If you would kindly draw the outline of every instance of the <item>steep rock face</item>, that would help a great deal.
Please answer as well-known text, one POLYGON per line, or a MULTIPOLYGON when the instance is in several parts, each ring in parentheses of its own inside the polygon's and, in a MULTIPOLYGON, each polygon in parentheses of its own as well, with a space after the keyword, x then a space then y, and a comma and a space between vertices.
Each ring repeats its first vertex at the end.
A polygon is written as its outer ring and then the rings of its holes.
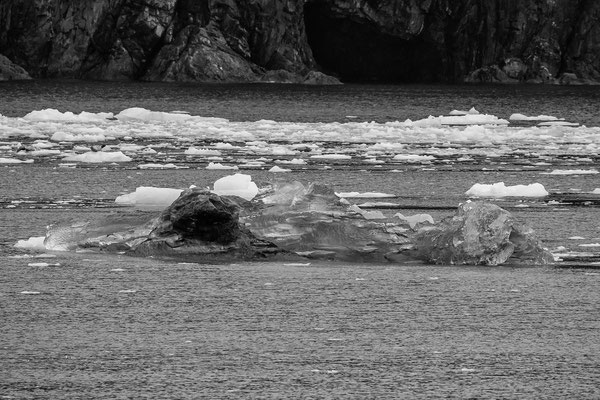
POLYGON ((598 80, 600 76, 600 2, 585 0, 536 0, 532 1, 502 0, 479 1, 475 0, 383 0, 379 1, 361 0, 348 1, 328 0, 308 1, 305 9, 308 38, 316 59, 327 71, 340 73, 342 79, 359 80, 427 81, 495 81, 504 82, 528 80, 538 82, 552 81, 565 73, 573 73, 580 79, 598 80))
POLYGON ((101 0, 90 2, 69 2, 62 0, 8 0, 0 3, 0 52, 35 77, 79 77, 95 79, 131 79, 181 81, 271 81, 303 82, 308 72, 320 69, 348 81, 411 82, 415 81, 534 82, 579 83, 600 80, 600 2, 589 0, 234 0, 101 0))
POLYGON ((182 81, 258 81, 265 71, 282 69, 301 76, 313 69, 314 62, 305 38, 302 2, 297 0, 278 1, 264 0, 105 0, 90 2, 69 2, 57 0, 42 0, 10 1, 0 3, 0 52, 37 77, 77 77, 114 80, 123 79, 173 80, 182 81))

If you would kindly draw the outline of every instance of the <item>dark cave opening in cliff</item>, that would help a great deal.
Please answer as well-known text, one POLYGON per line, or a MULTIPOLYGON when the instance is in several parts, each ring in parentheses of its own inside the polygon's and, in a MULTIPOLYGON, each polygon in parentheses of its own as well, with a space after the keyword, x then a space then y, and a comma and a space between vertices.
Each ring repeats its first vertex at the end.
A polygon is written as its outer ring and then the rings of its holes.
POLYGON ((315 2, 308 2, 304 9, 304 19, 307 36, 315 60, 323 72, 336 76, 344 82, 366 83, 370 82, 385 83, 437 82, 443 80, 442 61, 438 51, 434 46, 419 38, 408 40, 383 33, 377 26, 366 21, 359 21, 333 14, 326 4, 315 2))

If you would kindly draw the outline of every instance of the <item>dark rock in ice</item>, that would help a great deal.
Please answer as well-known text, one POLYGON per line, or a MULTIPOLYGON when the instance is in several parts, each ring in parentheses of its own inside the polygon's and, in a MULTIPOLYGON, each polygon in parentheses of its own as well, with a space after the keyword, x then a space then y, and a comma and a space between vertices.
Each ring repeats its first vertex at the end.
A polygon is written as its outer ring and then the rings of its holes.
POLYGON ((109 217, 101 220, 54 226, 49 229, 45 242, 46 248, 58 250, 73 250, 79 248, 102 250, 141 256, 158 256, 192 258, 198 261, 243 260, 261 259, 273 256, 288 258, 295 258, 269 241, 258 239, 239 222, 239 211, 246 201, 236 196, 219 196, 202 189, 193 188, 186 191, 157 217, 153 218, 147 214, 140 214, 130 217, 121 215, 109 217))
POLYGON ((479 202, 468 202, 459 206, 455 216, 447 218, 436 226, 424 229, 417 233, 414 238, 416 256, 430 262, 442 264, 498 265, 506 262, 517 263, 542 264, 552 263, 554 259, 550 253, 541 247, 532 230, 519 222, 507 211, 491 203, 479 202))

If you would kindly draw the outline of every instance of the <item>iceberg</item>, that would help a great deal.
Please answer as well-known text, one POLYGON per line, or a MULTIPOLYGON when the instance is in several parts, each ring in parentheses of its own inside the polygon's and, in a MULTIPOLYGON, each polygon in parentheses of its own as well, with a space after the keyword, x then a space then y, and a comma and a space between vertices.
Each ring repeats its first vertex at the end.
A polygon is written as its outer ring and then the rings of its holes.
MULTIPOLYGON (((278 183, 260 192, 249 175, 237 174, 216 180, 213 191, 193 187, 184 191, 158 215, 141 212, 114 215, 94 221, 72 221, 50 227, 44 241, 47 250, 65 250, 88 249, 126 253, 131 255, 181 257, 195 261, 250 260, 269 258, 338 260, 356 262, 395 262, 418 259, 439 264, 499 265, 506 262, 535 264, 553 262, 552 256, 542 248, 531 230, 519 222, 508 212, 495 205, 483 202, 468 202, 460 206, 455 216, 447 218, 437 225, 428 214, 390 218, 378 211, 366 211, 337 196, 332 188, 317 184, 304 185, 300 182, 278 183)), ((155 188, 137 188, 140 200, 164 195, 175 196, 176 192, 155 188)))
POLYGON ((474 184, 465 194, 470 197, 491 198, 514 197, 544 197, 549 194, 541 183, 536 183, 525 185, 505 186, 504 182, 500 182, 493 184, 474 184))

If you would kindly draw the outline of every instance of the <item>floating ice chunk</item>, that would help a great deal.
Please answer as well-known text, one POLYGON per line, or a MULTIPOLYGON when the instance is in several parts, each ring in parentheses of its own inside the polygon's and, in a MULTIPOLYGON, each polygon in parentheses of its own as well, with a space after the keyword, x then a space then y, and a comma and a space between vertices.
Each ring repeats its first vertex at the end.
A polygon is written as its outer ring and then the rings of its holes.
POLYGON ((424 155, 402 154, 397 154, 399 155, 395 155, 393 159, 396 161, 413 162, 422 162, 435 160, 435 157, 430 155, 424 155))
POLYGON ((433 225, 435 223, 431 215, 427 214, 417 214, 410 216, 404 216, 404 215, 400 213, 396 213, 394 216, 408 223, 411 229, 413 229, 419 224, 425 223, 425 222, 429 223, 433 225))
POLYGON ((97 128, 95 132, 91 129, 89 129, 84 133, 57 132, 56 132, 51 136, 51 140, 58 142, 98 142, 105 141, 106 138, 102 129, 97 128))
POLYGON ((513 113, 509 118, 509 120, 514 121, 556 121, 560 119, 556 118, 558 117, 545 115, 531 116, 527 116, 523 114, 517 113, 513 113))
POLYGON ((470 201, 460 205, 454 216, 445 219, 437 225, 420 230, 415 237, 415 250, 418 256, 428 261, 443 264, 500 265, 512 257, 516 261, 535 264, 544 264, 554 262, 554 257, 541 246, 535 237, 532 230, 520 223, 507 211, 493 204, 470 201))
POLYGON ((63 157, 63 161, 74 162, 99 163, 112 162, 128 162, 133 160, 120 151, 115 152, 87 152, 82 154, 76 155, 71 155, 64 158, 63 157))
POLYGON ((135 192, 119 196, 115 199, 115 203, 125 205, 160 207, 167 207, 178 198, 182 191, 181 189, 150 187, 138 187, 135 192))
POLYGON ((138 165, 139 170, 140 169, 177 169, 188 168, 186 167, 181 167, 171 163, 163 164, 153 163, 149 163, 147 164, 142 164, 138 165))
POLYGON ((176 113, 158 112, 136 107, 137 108, 130 108, 122 111, 115 116, 118 120, 125 121, 137 120, 148 121, 168 121, 177 122, 189 120, 194 117, 187 114, 176 113))
POLYGON ((331 153, 329 154, 323 154, 313 155, 309 157, 312 159, 321 159, 340 160, 348 160, 352 158, 352 156, 344 154, 331 153))
POLYGON ((465 194, 471 197, 488 197, 492 198, 513 197, 543 197, 549 194, 545 189, 543 185, 539 183, 535 183, 526 185, 505 186, 504 182, 501 182, 493 184, 483 184, 475 183, 465 194))
POLYGON ((104 122, 113 117, 113 113, 96 113, 82 112, 79 114, 75 114, 71 112, 67 112, 63 113, 55 109, 46 109, 42 110, 32 111, 22 118, 29 121, 47 121, 80 122, 104 122))
POLYGON ((14 246, 14 247, 19 248, 37 250, 46 250, 44 243, 45 236, 41 236, 43 237, 32 237, 26 240, 19 240, 14 246))
POLYGON ((416 127, 432 127, 448 125, 462 126, 471 125, 508 125, 509 121, 497 117, 497 116, 485 114, 470 114, 462 115, 440 116, 436 117, 430 116, 427 118, 415 121, 412 124, 416 127))
POLYGON ((209 162, 208 167, 207 165, 206 169, 213 170, 235 170, 240 169, 236 166, 234 166, 224 165, 220 163, 209 162))
POLYGON ((292 171, 290 169, 286 169, 276 166, 274 166, 268 171, 274 173, 288 172, 292 171))
POLYGON ((221 151, 213 149, 198 148, 191 146, 183 154, 190 155, 213 156, 219 156, 222 154, 221 151))
POLYGON ((362 215, 365 219, 369 220, 386 219, 388 218, 380 211, 367 211, 362 209, 358 206, 357 205, 353 205, 349 207, 349 211, 350 210, 362 215))
POLYGON ((28 263, 28 266, 31 267, 43 267, 56 266, 60 266, 60 263, 51 263, 39 262, 37 263, 28 263))
POLYGON ((301 165, 305 165, 308 163, 303 159, 293 158, 295 159, 289 160, 277 160, 274 162, 282 164, 301 165))
POLYGON ((226 195, 233 195, 241 197, 249 201, 253 199, 258 193, 258 187, 252 180, 251 175, 241 174, 236 174, 223 177, 214 182, 214 186, 213 193, 217 194, 221 196, 226 195))
POLYGON ((476 115, 480 114, 473 106, 469 111, 455 110, 451 111, 448 115, 455 116, 472 115, 476 115))
POLYGON ((599 194, 600 196, 600 188, 597 188, 595 189, 590 193, 595 194, 599 194))
POLYGON ((575 123, 564 121, 560 120, 562 121, 552 121, 542 122, 537 125, 540 126, 554 126, 573 127, 578 127, 580 123, 575 123))
POLYGON ((556 169, 548 173, 543 173, 541 174, 556 175, 576 175, 593 174, 597 174, 600 172, 599 171, 595 169, 585 170, 581 169, 571 170, 564 170, 556 169))
POLYGON ((0 164, 15 164, 28 163, 32 163, 35 161, 32 159, 23 160, 12 158, 4 158, 0 157, 0 164))
POLYGON ((337 192, 335 193, 338 197, 345 198, 396 198, 397 196, 393 194, 382 193, 378 192, 366 192, 362 193, 358 192, 337 192))
POLYGON ((580 244, 579 247, 600 247, 600 243, 590 243, 588 244, 580 244))
POLYGON ((276 146, 271 149, 271 154, 274 155, 293 155, 297 153, 296 151, 290 149, 290 148, 282 146, 276 146))
POLYGON ((20 294, 27 295, 39 295, 42 293, 38 291, 23 291, 21 292, 20 293, 20 294))
POLYGON ((229 143, 219 142, 220 143, 215 143, 214 145, 216 149, 230 150, 240 148, 229 143))
POLYGON ((357 205, 361 208, 399 208, 400 205, 396 203, 386 202, 367 202, 357 205))

